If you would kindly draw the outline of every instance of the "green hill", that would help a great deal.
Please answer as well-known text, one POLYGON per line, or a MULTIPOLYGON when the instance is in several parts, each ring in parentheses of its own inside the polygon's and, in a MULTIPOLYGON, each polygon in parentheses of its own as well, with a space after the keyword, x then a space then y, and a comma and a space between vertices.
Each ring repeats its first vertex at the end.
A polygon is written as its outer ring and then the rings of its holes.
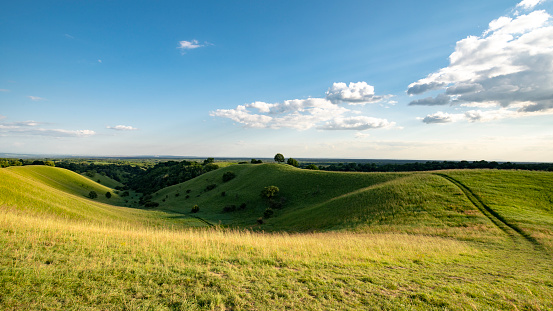
MULTIPOLYGON (((0 208, 30 215, 37 215, 43 217, 50 217, 98 223, 106 223, 151 224, 159 226, 166 226, 167 218, 176 216, 160 212, 145 211, 119 206, 125 202, 112 189, 92 181, 78 174, 64 169, 46 166, 24 166, 0 169, 0 208), (98 198, 93 200, 89 199, 88 195, 90 191, 98 192, 98 198), (108 199, 104 194, 110 192, 114 195, 108 199)), ((190 224, 196 226, 204 226, 196 220, 190 220, 190 224)))
POLYGON ((550 246, 553 218, 551 207, 553 173, 484 170, 413 173, 338 173, 302 170, 285 165, 235 165, 216 170, 189 181, 160 190, 153 197, 161 210, 142 210, 103 203, 125 203, 118 197, 91 200, 85 196, 92 190, 100 193, 113 190, 79 175, 59 168, 32 166, 0 169, 0 310, 139 310, 357 310, 370 309, 393 310, 461 310, 478 309, 549 310, 553 308, 553 290, 550 246), (262 188, 271 185, 278 186, 284 203, 262 226, 255 223, 269 205, 260 195, 262 188), (192 215, 216 224, 221 223, 238 229, 188 227, 204 225, 192 215), (231 212, 223 212, 224 206, 243 204, 247 207, 231 212), (233 172, 237 177, 223 183, 223 174, 233 172), (196 204, 201 208, 197 214, 190 214, 190 209, 196 204))
POLYGON ((160 203, 160 208, 188 214, 194 205, 198 205, 200 210, 196 215, 213 223, 259 228, 263 230, 312 231, 344 229, 369 230, 391 230, 405 232, 421 229, 419 227, 445 228, 454 227, 475 227, 488 225, 486 217, 477 210, 458 188, 443 178, 430 173, 348 173, 302 170, 286 165, 263 164, 259 165, 234 165, 211 172, 184 183, 163 189, 154 195, 154 200, 160 203), (258 226, 255 221, 261 217, 269 205, 260 195, 263 188, 273 185, 280 189, 279 198, 284 202, 282 208, 274 210, 274 216, 265 220, 265 224, 258 226), (235 178, 227 182, 222 182, 222 177, 228 171, 236 174, 235 178), (236 206, 237 210, 233 212, 224 212, 223 208, 230 205, 236 206), (207 190, 209 185, 216 185, 212 190, 207 190), (242 210, 237 208, 243 204, 247 207, 242 210))

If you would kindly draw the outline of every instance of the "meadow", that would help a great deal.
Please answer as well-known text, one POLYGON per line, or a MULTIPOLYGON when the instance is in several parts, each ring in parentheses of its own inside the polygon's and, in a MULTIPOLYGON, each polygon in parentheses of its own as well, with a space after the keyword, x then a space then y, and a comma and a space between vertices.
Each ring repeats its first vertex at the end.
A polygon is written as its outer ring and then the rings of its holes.
POLYGON ((364 309, 409 310, 553 310, 553 284, 551 236, 553 214, 551 207, 553 173, 520 171, 460 170, 419 173, 344 173, 301 170, 284 165, 229 165, 184 183, 160 190, 152 197, 161 205, 154 209, 131 208, 119 197, 90 199, 85 196, 92 188, 102 193, 113 190, 75 173, 57 168, 38 166, 0 168, 0 306, 4 310, 262 310, 355 310, 364 309), (259 194, 263 187, 277 185, 286 203, 261 225, 255 221, 268 206, 259 194), (246 203, 246 209, 233 212, 222 212, 224 205, 246 203), (222 174, 233 171, 237 177, 223 183, 222 174), (193 204, 200 207, 199 213, 189 213, 193 204), (214 225, 208 226, 196 216, 214 225), (215 188, 206 190, 213 183, 215 188))

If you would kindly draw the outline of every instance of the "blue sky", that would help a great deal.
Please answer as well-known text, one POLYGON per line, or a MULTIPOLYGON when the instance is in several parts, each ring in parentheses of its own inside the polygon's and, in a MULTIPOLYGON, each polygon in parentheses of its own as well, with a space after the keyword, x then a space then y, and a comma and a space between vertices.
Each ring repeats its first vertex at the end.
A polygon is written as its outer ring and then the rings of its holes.
POLYGON ((271 157, 278 152, 290 157, 371 158, 456 160, 551 161, 553 154, 553 1, 528 0, 512 1, 290 1, 21 1, 4 2, 0 18, 0 152, 89 155, 150 155, 271 157))

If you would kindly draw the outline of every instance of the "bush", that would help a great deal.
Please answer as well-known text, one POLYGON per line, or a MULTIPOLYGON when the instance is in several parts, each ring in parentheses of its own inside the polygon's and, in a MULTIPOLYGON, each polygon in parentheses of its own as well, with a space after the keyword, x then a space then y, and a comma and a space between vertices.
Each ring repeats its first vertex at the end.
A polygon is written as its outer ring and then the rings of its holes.
POLYGON ((263 225, 264 221, 262 217, 260 217, 257 219, 257 223, 261 225, 262 223, 263 225))
POLYGON ((234 205, 228 205, 224 207, 222 211, 225 213, 229 212, 233 212, 236 211, 236 206, 234 205))
POLYGON ((272 198, 278 194, 279 192, 279 188, 275 186, 267 186, 269 187, 265 187, 261 192, 261 197, 264 198, 268 199, 272 198))
POLYGON ((205 191, 209 191, 214 189, 217 185, 215 184, 210 184, 206 186, 205 191))
POLYGON ((198 205, 194 205, 191 210, 191 213, 195 213, 199 212, 199 207, 198 205))
POLYGON ((90 199, 94 199, 98 197, 97 193, 94 191, 90 191, 88 195, 88 196, 90 199))
POLYGON ((122 197, 126 197, 130 195, 129 191, 124 191, 121 195, 122 197))
POLYGON ((237 175, 233 172, 229 171, 230 172, 225 172, 222 177, 223 182, 226 182, 231 180, 235 178, 236 176, 237 175))
POLYGON ((264 162, 262 160, 252 159, 251 160, 251 164, 260 164, 264 162))
POLYGON ((146 202, 145 202, 144 206, 148 208, 158 207, 159 205, 159 203, 150 201, 146 202))
POLYGON ((287 164, 292 166, 297 167, 299 166, 299 162, 296 159, 290 158, 287 160, 287 164))
POLYGON ((274 212, 271 208, 267 208, 264 212, 263 217, 266 218, 270 218, 274 213, 274 212))
POLYGON ((226 196, 226 192, 223 192, 222 191, 221 196, 225 197, 223 196, 226 196))
POLYGON ((108 191, 108 193, 107 191, 105 195, 107 199, 110 199, 112 196, 111 192, 108 191))
POLYGON ((242 203, 239 207, 240 210, 244 210, 246 207, 246 203, 242 203))
POLYGON ((319 168, 314 164, 310 164, 305 167, 306 169, 315 170, 319 170, 319 168))

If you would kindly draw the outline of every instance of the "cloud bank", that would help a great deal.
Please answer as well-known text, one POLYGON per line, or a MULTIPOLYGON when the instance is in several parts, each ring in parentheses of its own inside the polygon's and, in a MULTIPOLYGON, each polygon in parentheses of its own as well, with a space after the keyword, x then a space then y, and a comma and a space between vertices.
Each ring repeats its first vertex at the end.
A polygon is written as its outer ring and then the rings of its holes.
MULTIPOLYGON (((442 90, 443 92, 434 97, 412 100, 409 106, 435 106, 458 105, 462 107, 499 108, 491 111, 481 111, 466 120, 494 120, 509 117, 520 117, 553 112, 553 28, 552 17, 546 11, 538 10, 521 15, 517 12, 514 16, 503 16, 489 23, 489 27, 479 36, 470 36, 456 43, 455 51, 449 56, 449 65, 409 85, 407 91, 408 95, 417 95, 433 90, 442 90)), ((422 119, 426 123, 445 123, 452 119, 438 113, 422 119)), ((526 0, 518 3, 517 8, 531 9, 543 1, 535 0, 526 0)))
POLYGON ((375 96, 374 87, 363 81, 346 85, 346 83, 335 83, 327 90, 325 98, 315 98, 286 100, 280 103, 255 102, 244 105, 239 105, 234 109, 220 109, 210 112, 211 116, 227 118, 241 124, 247 128, 264 128, 277 129, 286 128, 300 130, 306 130, 314 128, 321 130, 355 130, 359 131, 368 129, 394 127, 395 123, 387 120, 366 116, 359 116, 361 112, 346 108, 343 104, 354 105, 380 102, 386 96, 375 96))

